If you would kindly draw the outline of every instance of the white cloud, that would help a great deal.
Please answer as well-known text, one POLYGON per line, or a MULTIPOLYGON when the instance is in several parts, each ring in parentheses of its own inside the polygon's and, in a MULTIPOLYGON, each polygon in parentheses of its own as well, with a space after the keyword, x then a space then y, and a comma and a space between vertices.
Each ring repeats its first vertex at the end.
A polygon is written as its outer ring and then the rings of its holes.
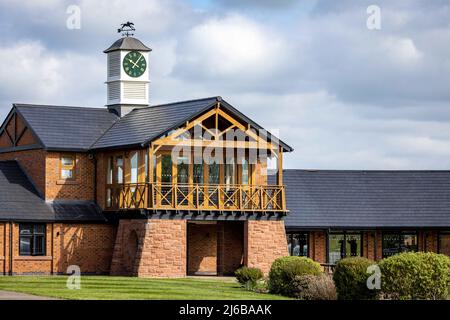
POLYGON ((182 58, 179 62, 180 68, 198 71, 210 77, 243 77, 250 74, 254 76, 268 75, 276 69, 280 61, 280 55, 286 49, 279 36, 255 22, 240 15, 233 14, 222 18, 212 18, 192 28, 188 33, 185 40, 179 48, 179 52, 182 58))
POLYGON ((95 101, 98 96, 102 96, 105 90, 103 83, 98 81, 104 77, 104 60, 71 53, 56 53, 49 50, 40 43, 35 41, 21 41, 12 46, 0 47, 0 88, 0 99, 3 105, 8 106, 1 113, 5 114, 11 103, 18 102, 54 104, 60 103, 76 105, 81 105, 95 101))

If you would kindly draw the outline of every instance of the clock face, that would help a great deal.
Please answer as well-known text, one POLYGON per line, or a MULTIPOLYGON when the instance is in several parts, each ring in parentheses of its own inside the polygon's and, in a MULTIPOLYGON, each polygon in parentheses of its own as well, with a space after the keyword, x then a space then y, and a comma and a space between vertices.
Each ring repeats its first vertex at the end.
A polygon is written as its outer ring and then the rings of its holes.
POLYGON ((123 67, 126 74, 134 78, 139 77, 145 72, 147 65, 146 61, 143 55, 137 51, 132 51, 125 55, 125 56, 123 60, 123 67))

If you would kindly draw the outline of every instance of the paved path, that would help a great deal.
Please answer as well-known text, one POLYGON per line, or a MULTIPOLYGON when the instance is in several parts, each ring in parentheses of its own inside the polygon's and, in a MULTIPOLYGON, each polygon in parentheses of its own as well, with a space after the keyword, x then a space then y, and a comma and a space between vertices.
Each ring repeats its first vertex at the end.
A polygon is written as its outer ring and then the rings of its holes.
POLYGON ((8 291, 4 291, 0 290, 0 300, 58 300, 55 298, 45 297, 22 293, 8 291))

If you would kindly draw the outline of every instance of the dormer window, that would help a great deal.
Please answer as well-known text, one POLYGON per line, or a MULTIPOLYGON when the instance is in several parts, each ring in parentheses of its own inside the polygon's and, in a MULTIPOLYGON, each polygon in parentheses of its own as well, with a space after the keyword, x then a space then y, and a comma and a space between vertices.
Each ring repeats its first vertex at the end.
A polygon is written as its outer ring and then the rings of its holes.
POLYGON ((62 155, 61 158, 60 162, 60 166, 61 170, 60 171, 60 175, 61 179, 71 180, 75 179, 75 164, 76 160, 75 155, 62 155))

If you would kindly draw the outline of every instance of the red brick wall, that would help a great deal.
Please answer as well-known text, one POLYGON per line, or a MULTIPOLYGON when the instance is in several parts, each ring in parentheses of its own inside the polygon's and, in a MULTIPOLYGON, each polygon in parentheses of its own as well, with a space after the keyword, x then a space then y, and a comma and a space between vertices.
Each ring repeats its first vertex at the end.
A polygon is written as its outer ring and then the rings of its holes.
POLYGON ((263 221, 249 220, 245 222, 244 237, 244 261, 246 266, 260 268, 266 275, 270 270, 271 264, 276 258, 288 255, 286 236, 284 225, 284 221, 263 221))
POLYGON ((88 273, 105 274, 109 273, 112 256, 115 240, 115 226, 108 224, 54 224, 54 247, 54 267, 58 273, 65 273, 69 265, 78 265, 83 273, 88 273))
POLYGON ((62 199, 79 200, 94 200, 94 160, 88 159, 88 155, 84 153, 70 153, 76 156, 75 180, 62 180, 60 177, 60 163, 61 153, 57 152, 48 152, 46 155, 46 192, 45 194, 46 200, 62 199))
POLYGON ((41 149, 33 150, 17 151, 5 153, 0 153, 0 161, 5 160, 14 160, 18 161, 37 188, 40 193, 44 196, 46 200, 64 199, 77 200, 94 200, 94 161, 89 159, 86 153, 76 153, 76 179, 72 181, 60 179, 60 152, 46 152, 41 149))
POLYGON ((5 160, 17 160, 35 185, 39 192, 44 196, 45 190, 45 152, 41 149, 36 149, 34 150, 19 151, 4 153, 0 153, 0 161, 5 160))
POLYGON ((326 243, 327 239, 325 231, 314 231, 309 233, 309 256, 314 260, 320 263, 326 263, 326 243))
POLYGON ((8 274, 11 272, 14 274, 53 274, 66 273, 68 265, 78 265, 83 273, 95 273, 100 274, 109 272, 110 265, 115 235, 115 226, 107 224, 60 224, 58 223, 46 225, 46 256, 19 256, 19 224, 13 223, 13 258, 11 262, 9 231, 9 223, 1 223, 0 228, 0 274, 8 274))
POLYGON ((218 237, 218 275, 233 275, 236 270, 243 265, 244 261, 244 222, 228 221, 224 222, 222 221, 217 223, 218 237))
POLYGON ((218 251, 217 242, 217 223, 188 223, 188 274, 217 274, 217 255, 218 251))
POLYGON ((111 269, 111 274, 116 275, 133 275, 153 277, 184 277, 186 273, 186 220, 175 220, 153 219, 151 220, 120 220, 119 226, 115 243, 111 269), (133 241, 129 240, 137 236, 138 243, 136 252, 130 252, 130 247, 133 241))

